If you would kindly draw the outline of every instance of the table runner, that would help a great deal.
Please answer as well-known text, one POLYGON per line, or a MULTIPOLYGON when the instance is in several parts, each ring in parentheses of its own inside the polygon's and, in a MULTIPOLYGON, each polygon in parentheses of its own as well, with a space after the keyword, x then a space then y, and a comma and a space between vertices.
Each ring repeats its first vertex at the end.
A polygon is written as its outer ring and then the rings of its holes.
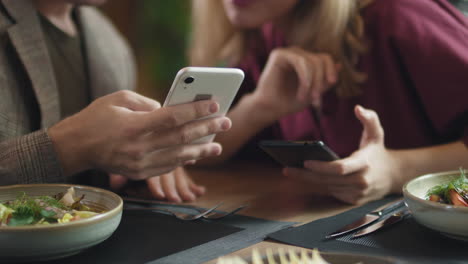
POLYGON ((437 232, 424 227, 415 222, 414 218, 409 218, 386 229, 380 230, 363 238, 351 239, 351 235, 335 239, 326 240, 324 237, 328 234, 345 225, 360 218, 365 214, 390 201, 396 199, 396 197, 390 197, 377 201, 365 205, 334 216, 314 221, 304 225, 280 231, 269 235, 270 239, 285 243, 308 248, 317 248, 324 251, 344 252, 358 254, 365 254, 383 256, 390 256, 405 262, 414 263, 468 263, 468 243, 445 237, 437 232))

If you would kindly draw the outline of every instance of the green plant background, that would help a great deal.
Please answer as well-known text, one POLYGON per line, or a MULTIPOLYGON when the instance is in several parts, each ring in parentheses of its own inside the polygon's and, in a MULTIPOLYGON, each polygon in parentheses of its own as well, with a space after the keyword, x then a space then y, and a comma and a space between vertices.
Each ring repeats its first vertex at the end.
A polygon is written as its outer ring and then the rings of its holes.
POLYGON ((151 71, 157 79, 168 80, 177 69, 186 64, 186 44, 188 39, 190 16, 190 10, 189 1, 181 0, 161 1, 147 0, 141 5, 139 33, 147 59, 151 62, 151 71))
POLYGON ((142 60, 149 75, 154 80, 150 80, 158 86, 156 93, 160 96, 166 93, 175 75, 180 68, 187 66, 187 44, 189 40, 190 22, 190 1, 186 0, 154 1, 156 0, 142 0, 138 7, 136 27, 137 29, 137 47, 139 54, 143 55, 138 59, 142 60))

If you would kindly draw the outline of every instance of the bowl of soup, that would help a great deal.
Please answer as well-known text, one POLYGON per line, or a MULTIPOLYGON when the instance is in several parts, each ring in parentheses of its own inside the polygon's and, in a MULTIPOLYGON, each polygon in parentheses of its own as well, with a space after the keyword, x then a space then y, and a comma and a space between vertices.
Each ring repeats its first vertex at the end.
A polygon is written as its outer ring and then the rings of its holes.
POLYGON ((123 201, 118 195, 106 190, 94 187, 63 184, 30 184, 26 185, 0 186, 0 245, 0 263, 49 260, 60 258, 76 254, 85 249, 98 244, 109 238, 118 227, 122 215, 123 201))

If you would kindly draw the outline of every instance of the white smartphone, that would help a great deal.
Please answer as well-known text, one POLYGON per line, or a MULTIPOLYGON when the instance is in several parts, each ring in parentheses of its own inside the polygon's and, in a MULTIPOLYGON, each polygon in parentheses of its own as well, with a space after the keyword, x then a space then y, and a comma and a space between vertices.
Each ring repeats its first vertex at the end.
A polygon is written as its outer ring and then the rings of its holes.
MULTIPOLYGON (((187 67, 180 70, 177 74, 174 80, 171 88, 164 103, 163 107, 193 102, 195 101, 212 99, 219 103, 220 108, 218 112, 203 118, 208 118, 216 116, 222 116, 226 115, 235 97, 244 78, 244 73, 241 69, 233 68, 194 67, 187 67)), ((210 142, 214 139, 215 135, 210 135, 197 140, 193 143, 205 143, 210 142)))

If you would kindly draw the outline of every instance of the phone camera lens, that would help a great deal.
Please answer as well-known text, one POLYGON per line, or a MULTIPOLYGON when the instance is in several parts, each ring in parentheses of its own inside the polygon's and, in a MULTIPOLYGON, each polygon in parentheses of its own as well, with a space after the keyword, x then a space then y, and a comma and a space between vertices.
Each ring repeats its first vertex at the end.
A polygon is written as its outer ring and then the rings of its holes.
POLYGON ((185 78, 184 83, 189 84, 194 82, 194 78, 190 76, 190 77, 185 78))

